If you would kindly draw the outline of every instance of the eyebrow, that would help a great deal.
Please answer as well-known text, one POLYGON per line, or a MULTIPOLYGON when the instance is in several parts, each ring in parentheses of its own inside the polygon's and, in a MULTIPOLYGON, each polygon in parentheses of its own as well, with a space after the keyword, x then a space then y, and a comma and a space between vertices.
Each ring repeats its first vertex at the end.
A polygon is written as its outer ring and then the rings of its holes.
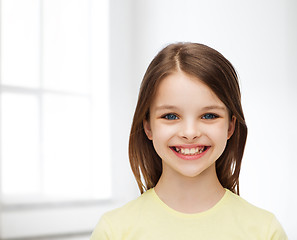
POLYGON ((212 106, 207 106, 201 109, 204 110, 226 110, 226 107, 225 106, 217 105, 210 105, 212 106))
POLYGON ((177 110, 178 108, 178 107, 171 105, 161 105, 156 107, 156 111, 161 110, 177 110))
MULTIPOLYGON (((203 106, 202 111, 217 110, 226 110, 226 107, 225 106, 217 105, 211 105, 209 106, 204 107, 203 106)), ((161 110, 178 110, 179 108, 175 106, 171 105, 161 105, 156 107, 156 111, 161 110)))

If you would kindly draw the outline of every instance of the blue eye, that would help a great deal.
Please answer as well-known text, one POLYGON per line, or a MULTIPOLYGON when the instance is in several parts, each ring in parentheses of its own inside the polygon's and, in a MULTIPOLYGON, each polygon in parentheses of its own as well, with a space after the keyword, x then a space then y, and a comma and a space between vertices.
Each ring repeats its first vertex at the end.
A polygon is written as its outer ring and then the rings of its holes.
POLYGON ((166 114, 163 118, 167 119, 168 120, 177 120, 178 118, 179 117, 174 114, 166 114))
POLYGON ((210 113, 208 113, 204 115, 203 114, 202 119, 214 119, 218 117, 217 115, 210 113))

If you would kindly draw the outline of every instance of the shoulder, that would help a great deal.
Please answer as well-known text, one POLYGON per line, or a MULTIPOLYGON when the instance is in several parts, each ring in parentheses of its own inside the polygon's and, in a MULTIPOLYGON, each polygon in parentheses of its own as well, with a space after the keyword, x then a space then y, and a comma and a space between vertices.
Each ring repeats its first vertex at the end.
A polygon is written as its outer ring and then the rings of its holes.
POLYGON ((147 206, 151 204, 150 200, 152 196, 152 189, 151 189, 141 195, 137 198, 127 203, 121 207, 110 211, 104 214, 103 217, 107 219, 112 222, 119 221, 123 218, 127 219, 127 215, 129 215, 130 220, 135 220, 132 218, 137 218, 137 217, 147 206))
POLYGON ((273 218, 274 216, 272 213, 264 209, 258 207, 250 203, 243 198, 235 194, 228 190, 227 189, 228 205, 232 206, 233 211, 234 211, 241 214, 247 214, 247 215, 252 217, 256 217, 256 216, 261 218, 268 219, 266 220, 273 218))
POLYGON ((248 230, 255 232, 259 234, 264 237, 263 239, 269 239, 286 240, 287 238, 285 233, 282 227, 278 221, 274 214, 264 209, 258 207, 250 203, 241 197, 235 194, 228 190, 227 191, 227 198, 225 204, 229 207, 225 208, 230 210, 228 214, 231 218, 235 218, 240 224, 243 228, 247 227, 248 230))
POLYGON ((141 216, 143 211, 147 211, 151 203, 150 199, 152 194, 152 189, 147 191, 137 198, 116 209, 110 211, 103 214, 92 235, 91 240, 104 239, 120 239, 120 235, 121 236, 125 235, 125 232, 129 232, 137 222, 137 219, 141 216))

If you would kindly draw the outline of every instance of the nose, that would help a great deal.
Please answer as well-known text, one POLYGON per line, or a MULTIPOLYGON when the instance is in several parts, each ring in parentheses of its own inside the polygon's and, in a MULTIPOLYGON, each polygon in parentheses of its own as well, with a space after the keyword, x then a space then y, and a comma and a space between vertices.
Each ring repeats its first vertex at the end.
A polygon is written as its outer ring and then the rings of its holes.
POLYGON ((199 137, 201 136, 201 131, 197 122, 193 120, 187 120, 182 123, 182 125, 180 133, 180 137, 181 137, 190 141, 194 140, 199 137))

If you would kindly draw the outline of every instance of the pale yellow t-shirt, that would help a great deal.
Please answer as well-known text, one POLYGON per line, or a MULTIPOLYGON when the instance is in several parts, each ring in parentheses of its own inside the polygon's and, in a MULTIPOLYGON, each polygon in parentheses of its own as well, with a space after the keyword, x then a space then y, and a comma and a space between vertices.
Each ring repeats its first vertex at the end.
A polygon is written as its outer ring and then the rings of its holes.
POLYGON ((106 213, 102 216, 91 237, 91 240, 189 240, 243 240, 287 240, 286 235, 281 226, 273 214, 252 205, 227 189, 222 199, 213 207, 205 212, 193 214, 187 214, 176 211, 172 209, 159 199, 153 188, 146 192, 136 199, 128 203, 122 207, 106 213))

